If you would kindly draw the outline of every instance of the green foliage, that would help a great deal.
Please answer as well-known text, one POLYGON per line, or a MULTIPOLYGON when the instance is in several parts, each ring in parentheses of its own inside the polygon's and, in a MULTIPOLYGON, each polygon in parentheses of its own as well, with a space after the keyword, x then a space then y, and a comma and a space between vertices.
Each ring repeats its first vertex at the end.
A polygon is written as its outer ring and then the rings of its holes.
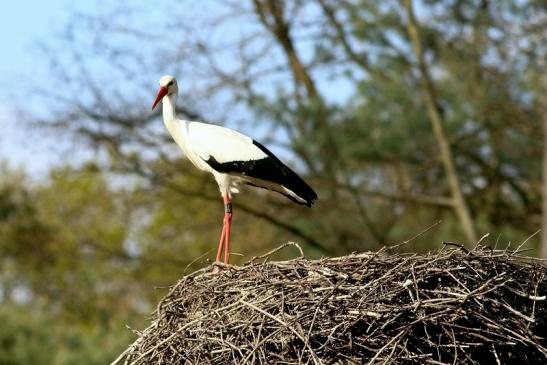
POLYGON ((111 362, 125 347, 132 337, 124 327, 100 325, 89 328, 81 327, 79 323, 68 322, 57 316, 48 313, 38 312, 30 306, 10 304, 0 306, 0 320, 2 324, 0 328, 0 364, 7 365, 45 364, 58 365, 101 365, 111 362))
POLYGON ((52 364, 56 354, 52 350, 54 344, 54 340, 50 333, 52 323, 43 317, 32 315, 31 310, 22 306, 2 305, 0 308, 0 341, 0 364, 9 365, 44 364, 52 364))

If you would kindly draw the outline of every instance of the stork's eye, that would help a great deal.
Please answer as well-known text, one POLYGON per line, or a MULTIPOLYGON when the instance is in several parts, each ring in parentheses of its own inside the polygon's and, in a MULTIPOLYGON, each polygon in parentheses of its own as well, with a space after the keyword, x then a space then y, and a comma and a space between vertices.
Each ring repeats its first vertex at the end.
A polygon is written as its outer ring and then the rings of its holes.
POLYGON ((169 86, 173 85, 173 81, 170 81, 167 85, 167 87, 171 87, 169 86))

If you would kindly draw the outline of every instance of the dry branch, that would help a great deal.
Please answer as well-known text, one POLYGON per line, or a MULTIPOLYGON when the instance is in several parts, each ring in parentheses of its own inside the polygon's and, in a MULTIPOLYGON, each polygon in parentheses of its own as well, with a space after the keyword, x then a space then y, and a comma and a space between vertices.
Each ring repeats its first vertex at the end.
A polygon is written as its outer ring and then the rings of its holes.
POLYGON ((545 279, 547 268, 544 262, 523 257, 514 252, 478 247, 468 252, 448 246, 437 252, 424 255, 387 255, 383 251, 317 260, 298 259, 279 262, 258 262, 256 258, 242 267, 226 267, 220 275, 209 275, 210 267, 182 278, 159 304, 152 323, 117 361, 127 364, 373 364, 454 364, 538 364, 547 362, 547 283, 545 279))

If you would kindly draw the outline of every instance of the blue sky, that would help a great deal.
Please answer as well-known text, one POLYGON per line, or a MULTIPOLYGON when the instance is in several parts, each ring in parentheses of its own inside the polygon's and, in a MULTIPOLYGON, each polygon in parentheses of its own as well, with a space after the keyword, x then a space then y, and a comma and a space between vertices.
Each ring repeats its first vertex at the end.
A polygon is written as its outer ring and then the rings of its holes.
POLYGON ((70 13, 70 0, 32 0, 28 1, 5 1, 0 16, 0 42, 2 46, 2 57, 0 57, 0 160, 6 160, 11 167, 23 167, 32 174, 43 174, 55 160, 56 156, 52 148, 55 143, 51 137, 45 136, 37 131, 30 131, 18 120, 17 111, 18 105, 23 105, 26 95, 36 84, 48 84, 48 77, 46 65, 40 62, 39 53, 37 49, 39 43, 51 38, 62 29, 67 20, 70 13))
POLYGON ((61 25, 68 19, 70 0, 50 0, 46 1, 32 0, 30 1, 13 1, 5 2, 0 16, 0 34, 3 51, 0 60, 0 81, 4 87, 17 80, 19 76, 26 74, 36 66, 38 62, 33 57, 34 53, 33 49, 39 41, 51 36, 57 31, 61 29, 61 25))
MULTIPOLYGON (((0 41, 2 45, 2 57, 0 57, 0 163, 6 161, 10 167, 23 169, 34 177, 44 176, 52 165, 75 162, 92 152, 77 148, 66 136, 58 137, 55 133, 36 128, 29 127, 18 114, 19 108, 24 108, 28 100, 33 98, 32 109, 33 113, 40 112, 31 93, 34 88, 58 84, 52 75, 40 51, 40 46, 54 41, 63 31, 76 11, 80 11, 96 13, 109 8, 118 8, 124 5, 122 1, 81 0, 77 1, 63 0, 6 1, 0 14, 0 41)), ((148 27, 147 20, 158 18, 148 10, 146 20, 140 19, 144 28, 148 27)), ((149 10, 165 11, 166 3, 158 3, 149 10)), ((146 0, 132 2, 131 6, 150 5, 146 0)), ((186 5, 186 12, 190 14, 194 7, 186 5)), ((197 9, 203 11, 204 5, 197 9)), ((156 80, 154 74, 154 88, 156 80)), ((155 90, 150 92, 151 96, 155 90)))
MULTIPOLYGON (((24 107, 27 100, 32 98, 32 90, 37 87, 45 88, 49 85, 58 84, 49 73, 49 68, 38 49, 40 44, 51 43, 65 28, 75 10, 100 12, 106 8, 125 8, 123 1, 80 0, 76 2, 68 0, 31 0, 26 2, 18 1, 6 2, 0 15, 0 39, 3 51, 0 60, 0 161, 7 161, 9 166, 24 168, 31 176, 40 177, 47 173, 51 166, 60 164, 80 161, 93 152, 77 146, 64 136, 36 128, 29 128, 17 114, 17 108, 24 107)), ((154 22, 161 18, 166 12, 169 2, 160 2, 151 6, 147 0, 131 1, 131 6, 146 6, 145 19, 138 18, 138 25, 148 31, 154 28, 154 22)), ((192 26, 199 28, 199 21, 219 11, 216 7, 205 6, 211 3, 195 3, 189 2, 184 4, 184 19, 193 19, 192 26)), ((228 125, 260 139, 260 134, 250 122, 247 114, 237 111, 231 118, 235 120, 245 120, 247 125, 238 125, 236 121, 224 120, 228 125)), ((333 99, 346 99, 351 92, 347 85, 338 83, 333 80, 325 79, 329 86, 326 90, 333 99)), ((193 79, 190 75, 178 75, 184 78, 186 91, 205 86, 199 78, 199 73, 207 70, 197 65, 193 79)), ((207 106, 198 105, 199 99, 197 96, 193 106, 203 110, 211 110, 215 103, 208 99, 207 106)), ((221 42, 226 41, 226 35, 213 32, 207 38, 221 42)), ((154 87, 160 75, 150 70, 150 84, 154 87)), ((153 95, 155 90, 139 89, 141 93, 153 95)), ((229 63, 229 56, 222 55, 221 60, 224 65, 229 63)), ((38 106, 33 102, 33 112, 39 113, 38 106)), ((95 76, 106 76, 108 72, 97 72, 95 76)), ((271 80, 268 80, 266 88, 271 88, 271 80)), ((149 50, 148 55, 154 55, 154 50, 149 50)), ((237 29, 242 28, 238 22, 237 29)))

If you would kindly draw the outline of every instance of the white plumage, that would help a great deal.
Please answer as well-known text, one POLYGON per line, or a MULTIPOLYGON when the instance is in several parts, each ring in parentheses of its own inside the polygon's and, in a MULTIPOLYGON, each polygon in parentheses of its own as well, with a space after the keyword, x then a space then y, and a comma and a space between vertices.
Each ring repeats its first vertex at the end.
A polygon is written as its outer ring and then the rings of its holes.
POLYGON ((206 159, 210 156, 214 156, 219 163, 223 163, 238 160, 242 160, 246 161, 263 159, 268 157, 265 153, 256 146, 251 138, 233 130, 218 126, 197 122, 190 122, 187 124, 189 133, 191 146, 201 158, 206 159))

